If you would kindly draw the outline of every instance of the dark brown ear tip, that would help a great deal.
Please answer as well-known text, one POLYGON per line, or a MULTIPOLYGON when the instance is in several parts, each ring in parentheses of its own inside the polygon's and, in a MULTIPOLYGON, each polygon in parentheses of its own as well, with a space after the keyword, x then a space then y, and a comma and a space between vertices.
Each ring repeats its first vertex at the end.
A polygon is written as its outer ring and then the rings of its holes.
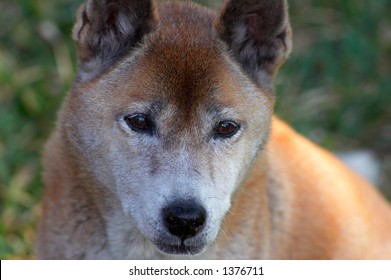
POLYGON ((288 5, 286 0, 227 0, 215 20, 215 28, 220 39, 227 44, 228 48, 234 59, 238 62, 254 81, 266 87, 272 88, 271 84, 274 74, 287 57, 291 48, 291 31, 289 22, 288 5))
POLYGON ((154 29, 157 23, 157 15, 153 0, 88 0, 78 9, 76 22, 72 31, 72 37, 77 44, 79 59, 79 76, 91 78, 99 75, 107 69, 111 65, 115 63, 136 46, 143 37, 154 29))
POLYGON ((79 7, 76 14, 76 21, 73 27, 72 32, 72 36, 73 40, 78 41, 79 41, 80 37, 80 34, 86 21, 86 4, 84 3, 79 6, 79 7))

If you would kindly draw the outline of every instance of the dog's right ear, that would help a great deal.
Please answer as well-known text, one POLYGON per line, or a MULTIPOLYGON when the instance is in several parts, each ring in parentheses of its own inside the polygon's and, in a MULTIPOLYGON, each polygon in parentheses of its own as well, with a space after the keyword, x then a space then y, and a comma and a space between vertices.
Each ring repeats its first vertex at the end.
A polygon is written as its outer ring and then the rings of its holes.
POLYGON ((77 15, 77 19, 73 29, 73 38, 77 44, 79 59, 79 79, 86 80, 96 77, 130 51, 134 47, 138 44, 145 35, 153 30, 157 22, 157 17, 155 11, 153 2, 150 0, 89 0, 79 8, 77 15))

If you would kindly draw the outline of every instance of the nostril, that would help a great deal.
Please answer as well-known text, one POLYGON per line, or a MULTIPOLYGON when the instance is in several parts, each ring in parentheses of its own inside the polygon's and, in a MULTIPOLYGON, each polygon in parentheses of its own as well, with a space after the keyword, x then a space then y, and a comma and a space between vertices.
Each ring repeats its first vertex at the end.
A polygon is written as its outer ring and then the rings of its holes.
POLYGON ((194 202, 188 201, 184 202, 178 202, 174 203, 167 207, 163 209, 163 217, 164 223, 169 232, 174 235, 182 239, 182 241, 186 239, 194 236, 198 234, 204 227, 206 219, 206 212, 204 208, 200 205, 194 202))

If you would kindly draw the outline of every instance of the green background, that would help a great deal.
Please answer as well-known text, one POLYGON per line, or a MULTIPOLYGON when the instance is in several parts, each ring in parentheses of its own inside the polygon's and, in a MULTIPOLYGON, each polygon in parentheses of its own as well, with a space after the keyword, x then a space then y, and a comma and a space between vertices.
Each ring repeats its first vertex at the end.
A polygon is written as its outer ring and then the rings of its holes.
MULTIPOLYGON (((389 196, 390 190, 391 156, 391 0, 289 0, 291 19, 294 32, 294 47, 291 57, 282 68, 276 82, 278 96, 277 113, 305 135, 326 148, 336 151, 345 151, 365 148, 377 153, 383 172, 380 188, 389 196)), ((44 142, 55 124, 56 112, 63 97, 70 87, 77 60, 74 46, 70 38, 75 12, 81 1, 65 0, 0 0, 0 239, 0 259, 34 258, 33 248, 36 222, 40 211, 39 205, 43 191, 40 175, 40 153, 44 142)), ((211 1, 197 1, 215 8, 221 5, 221 0, 211 1)))

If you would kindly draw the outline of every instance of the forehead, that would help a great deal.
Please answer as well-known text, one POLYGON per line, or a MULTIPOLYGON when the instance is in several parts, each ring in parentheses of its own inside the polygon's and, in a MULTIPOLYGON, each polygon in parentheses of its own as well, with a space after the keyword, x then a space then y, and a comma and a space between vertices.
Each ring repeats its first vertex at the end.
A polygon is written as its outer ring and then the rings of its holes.
POLYGON ((164 89, 164 95, 168 97, 170 101, 182 106, 185 105, 189 106, 206 99, 211 98, 214 91, 214 86, 217 86, 220 79, 218 69, 225 68, 222 64, 223 58, 221 42, 216 39, 213 26, 213 15, 200 8, 187 5, 175 5, 167 3, 159 6, 159 16, 161 19, 156 31, 147 38, 143 46, 143 53, 142 58, 139 64, 143 66, 146 72, 145 79, 148 80, 148 84, 156 87, 160 87, 159 96, 164 89))
POLYGON ((225 68, 217 57, 221 55, 212 49, 202 46, 181 46, 173 45, 169 43, 149 50, 140 62, 143 74, 143 85, 150 90, 154 97, 162 97, 167 101, 180 107, 184 106, 188 109, 200 103, 208 102, 215 98, 221 81, 220 69, 225 68))
POLYGON ((226 79, 227 71, 230 71, 220 42, 210 36, 203 36, 202 40, 199 38, 188 38, 181 35, 179 40, 174 35, 170 36, 165 33, 157 33, 147 39, 143 46, 128 68, 126 80, 132 90, 125 93, 131 95, 138 92, 138 97, 142 100, 154 100, 163 103, 168 103, 184 112, 191 112, 202 104, 210 104, 216 106, 218 102, 221 106, 229 106, 229 93, 219 94, 226 83, 233 83, 232 79, 226 79))

